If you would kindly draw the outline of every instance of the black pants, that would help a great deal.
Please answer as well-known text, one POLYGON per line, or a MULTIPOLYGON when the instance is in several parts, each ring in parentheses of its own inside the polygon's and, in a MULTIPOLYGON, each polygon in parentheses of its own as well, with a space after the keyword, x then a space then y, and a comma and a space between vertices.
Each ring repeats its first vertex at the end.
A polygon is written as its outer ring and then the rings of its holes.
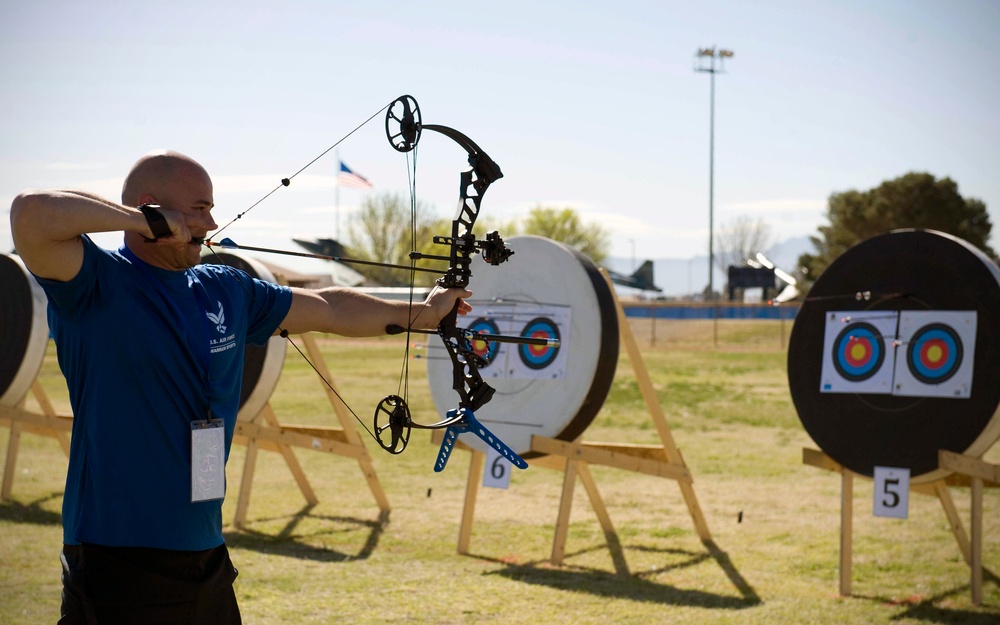
POLYGON ((142 548, 89 545, 64 545, 61 561, 63 587, 60 625, 121 625, 141 623, 145 625, 241 625, 241 620, 232 584, 237 574, 225 545, 206 551, 189 552, 142 548))

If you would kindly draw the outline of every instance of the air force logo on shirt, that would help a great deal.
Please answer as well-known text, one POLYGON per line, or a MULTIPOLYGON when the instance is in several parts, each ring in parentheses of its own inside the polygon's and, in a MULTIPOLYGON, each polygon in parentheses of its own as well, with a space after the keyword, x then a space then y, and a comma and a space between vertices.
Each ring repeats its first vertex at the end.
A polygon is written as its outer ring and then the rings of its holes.
POLYGON ((206 315, 210 322, 216 324, 216 329, 220 334, 224 334, 226 331, 224 310, 221 302, 217 302, 219 305, 219 310, 217 314, 206 311, 206 315))
POLYGON ((223 336, 215 338, 210 338, 209 343, 210 353, 213 354, 230 350, 237 346, 236 337, 235 333, 226 335, 227 326, 225 324, 226 321, 223 306, 221 302, 217 302, 219 306, 218 313, 216 314, 206 311, 206 316, 209 321, 215 325, 215 329, 223 336))

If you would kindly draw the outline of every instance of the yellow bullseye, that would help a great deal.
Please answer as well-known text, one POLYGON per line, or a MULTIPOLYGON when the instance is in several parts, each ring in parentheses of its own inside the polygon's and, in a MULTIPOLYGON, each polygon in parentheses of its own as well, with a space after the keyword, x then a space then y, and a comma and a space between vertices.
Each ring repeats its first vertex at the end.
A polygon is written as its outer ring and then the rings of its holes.
POLYGON ((941 361, 944 356, 943 349, 938 345, 932 345, 928 347, 925 353, 926 358, 928 362, 933 363, 937 363, 941 361))

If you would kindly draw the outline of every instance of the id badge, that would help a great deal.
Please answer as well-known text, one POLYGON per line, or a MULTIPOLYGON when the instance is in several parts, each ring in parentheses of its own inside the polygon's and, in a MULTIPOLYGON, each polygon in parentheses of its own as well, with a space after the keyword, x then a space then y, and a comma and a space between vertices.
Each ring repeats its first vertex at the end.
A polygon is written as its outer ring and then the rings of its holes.
POLYGON ((225 493, 224 422, 220 419, 210 419, 191 422, 192 437, 191 442, 192 457, 191 474, 191 502, 198 502, 222 499, 225 493))

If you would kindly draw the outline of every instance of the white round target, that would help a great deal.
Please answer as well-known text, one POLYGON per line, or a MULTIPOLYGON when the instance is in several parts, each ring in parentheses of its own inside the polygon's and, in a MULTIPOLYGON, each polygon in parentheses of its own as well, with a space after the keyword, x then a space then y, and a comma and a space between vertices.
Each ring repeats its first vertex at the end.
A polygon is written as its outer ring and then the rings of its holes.
MULTIPOLYGON (((521 236, 507 241, 514 255, 503 265, 493 267, 476 257, 472 264, 473 312, 457 322, 479 332, 560 340, 558 347, 487 341, 472 341, 472 350, 486 362, 478 370, 485 381, 497 390, 491 401, 477 410, 474 416, 518 454, 530 456, 532 434, 572 441, 586 429, 603 404, 614 375, 618 354, 618 323, 611 290, 592 260, 565 245, 538 236, 521 236)), ((433 400, 440 414, 457 407, 458 395, 452 388, 453 365, 439 337, 431 336, 428 342, 428 377, 433 400)), ((483 452, 489 449, 477 437, 469 435, 461 441, 483 452)))

